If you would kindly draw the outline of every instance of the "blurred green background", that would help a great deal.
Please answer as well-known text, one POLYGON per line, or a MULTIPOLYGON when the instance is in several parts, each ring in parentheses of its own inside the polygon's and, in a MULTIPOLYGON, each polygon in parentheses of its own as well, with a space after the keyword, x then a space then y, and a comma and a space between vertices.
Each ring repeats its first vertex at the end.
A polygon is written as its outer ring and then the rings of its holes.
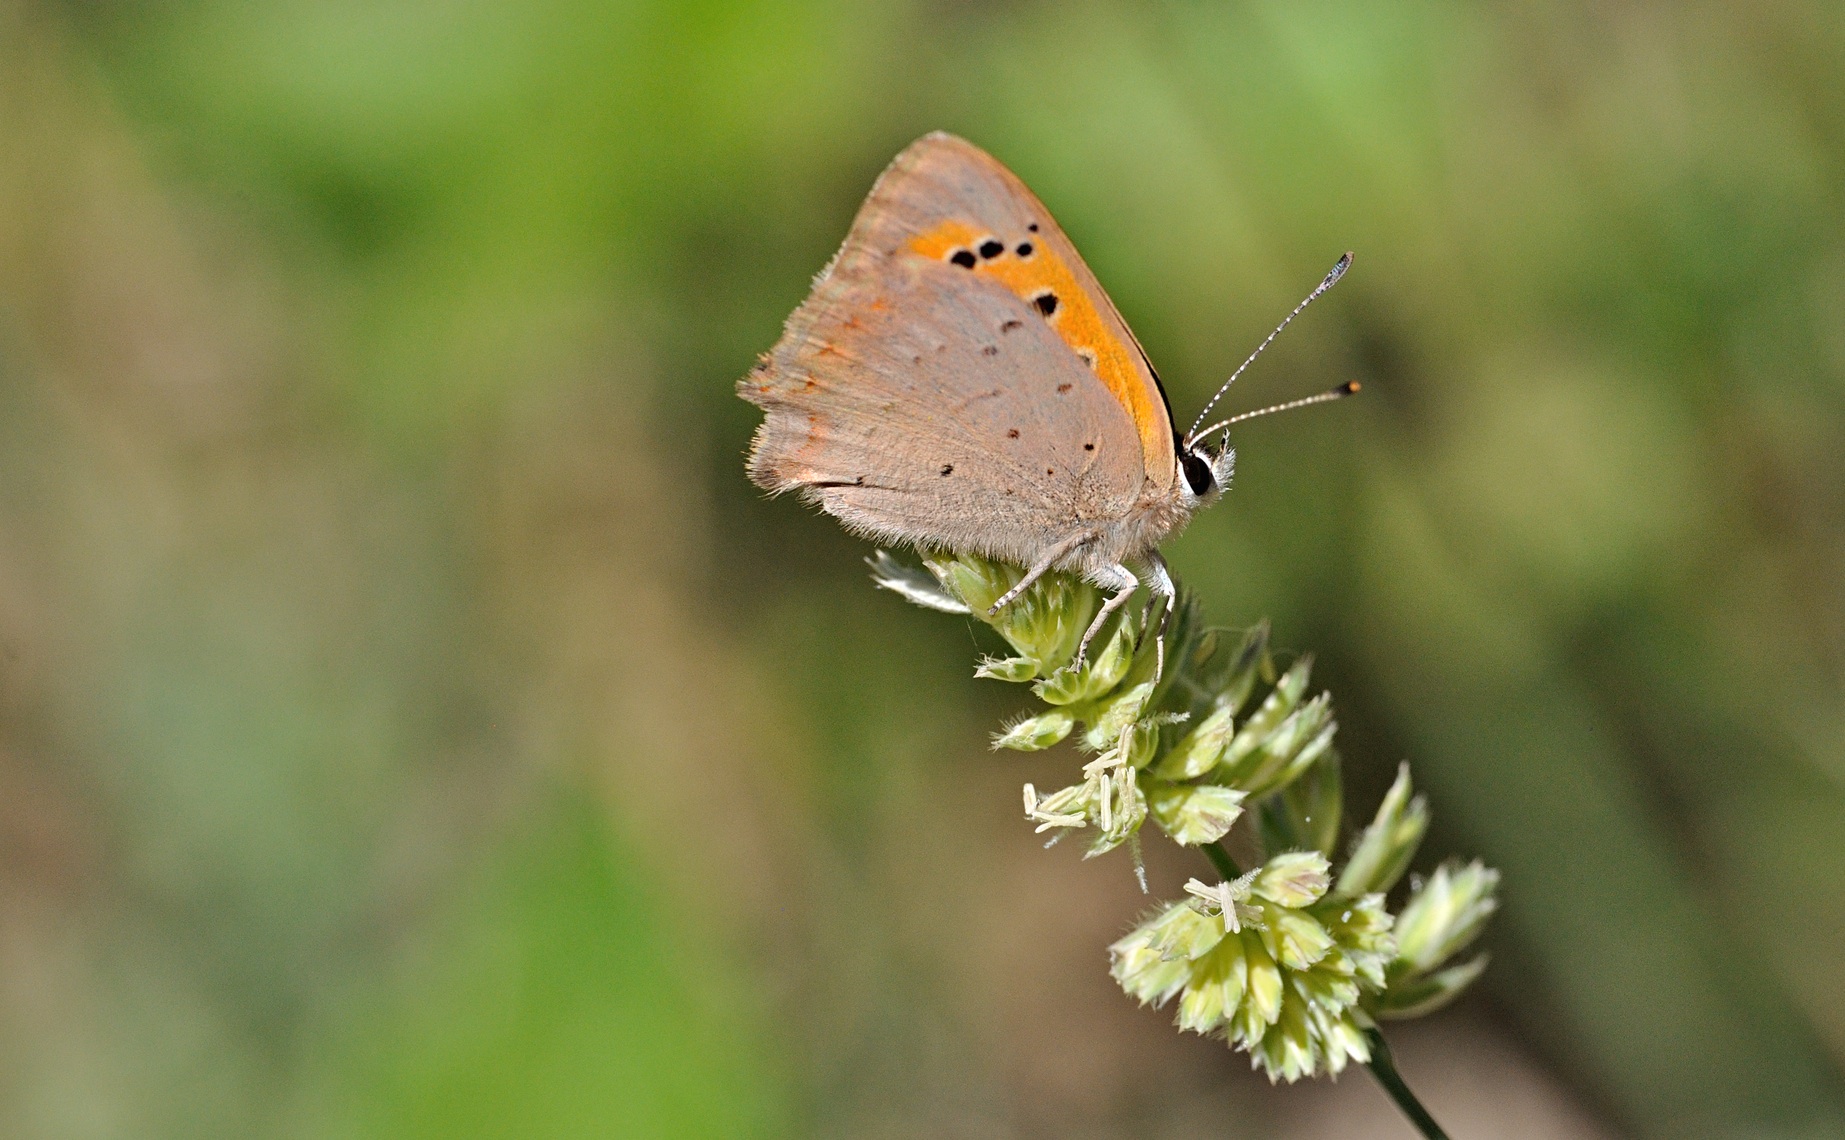
MULTIPOLYGON (((1119 1137, 1391 1134, 1363 1075, 1272 1092, 1219 1044, 1181 1036, 1113 990, 1102 949, 1144 907, 1125 860, 1042 850, 1017 815, 1018 784, 1056 779, 1072 756, 994 757, 982 745, 1018 697, 972 681, 969 628, 871 589, 859 545, 829 520, 753 492, 740 463, 756 415, 731 390, 831 253, 881 165, 926 129, 955 129, 1007 161, 1057 213, 1158 362, 1182 419, 1346 247, 1358 265, 1237 387, 1235 409, 1362 379, 1362 399, 1244 428, 1236 488, 1166 550, 1217 621, 1274 620, 1278 644, 1313 651, 1338 702, 1354 814, 1408 757, 1437 812, 1429 853, 1479 853, 1507 874, 1493 966, 1477 994, 1403 1037, 1406 1069, 1460 1134, 1566 1134, 1514 1115, 1521 1087, 1583 1135, 1845 1136, 1845 18, 1836 4, 591 3, 573 0, 0 1, 0 1134, 22 1137, 1119 1137)), ((1203 869, 1153 844, 1156 894, 1203 869)))

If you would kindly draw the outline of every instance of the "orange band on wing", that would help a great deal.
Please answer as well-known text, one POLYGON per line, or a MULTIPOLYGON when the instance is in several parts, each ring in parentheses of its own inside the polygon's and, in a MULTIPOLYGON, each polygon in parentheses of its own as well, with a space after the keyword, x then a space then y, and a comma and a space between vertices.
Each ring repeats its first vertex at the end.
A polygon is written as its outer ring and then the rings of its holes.
POLYGON ((1153 471, 1172 430, 1164 405, 1138 370, 1136 348, 1109 334, 1094 300, 1084 291, 1068 265, 1033 234, 1000 236, 952 219, 909 241, 909 249, 925 257, 946 261, 964 253, 973 259, 970 271, 997 280, 1024 300, 1034 303, 1061 339, 1086 360, 1133 420, 1140 436, 1145 470, 1153 471), (980 244, 991 241, 1004 245, 1003 251, 991 257, 981 257, 980 244), (1020 255, 1021 244, 1029 251, 1020 255))

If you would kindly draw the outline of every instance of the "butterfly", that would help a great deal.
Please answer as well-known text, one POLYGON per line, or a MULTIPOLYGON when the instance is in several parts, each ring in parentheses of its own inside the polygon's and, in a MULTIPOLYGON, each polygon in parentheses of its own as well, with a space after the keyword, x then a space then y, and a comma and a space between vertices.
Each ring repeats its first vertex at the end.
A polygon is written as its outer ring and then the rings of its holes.
MULTIPOLYGON (((1227 438, 1214 452, 1199 441, 1227 424, 1181 436, 1156 370, 1112 302, 1043 204, 1000 161, 963 139, 938 131, 905 148, 876 181, 840 249, 788 320, 780 340, 738 384, 739 395, 765 411, 746 465, 751 480, 773 494, 795 490, 856 533, 882 543, 981 555, 1027 567, 1027 573, 991 607, 995 613, 1050 571, 1075 572, 1110 593, 1082 638, 1079 663, 1095 635, 1142 583, 1170 605, 1175 585, 1157 546, 1228 485, 1236 458, 1227 438)), ((1344 273, 1348 254, 1308 302, 1344 273)))

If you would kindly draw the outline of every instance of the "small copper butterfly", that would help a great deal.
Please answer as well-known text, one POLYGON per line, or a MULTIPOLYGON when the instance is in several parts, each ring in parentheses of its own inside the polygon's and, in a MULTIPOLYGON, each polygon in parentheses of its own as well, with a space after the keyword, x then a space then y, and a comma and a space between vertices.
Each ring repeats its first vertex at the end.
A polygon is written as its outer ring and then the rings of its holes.
MULTIPOLYGON (((989 556, 1029 568, 1025 577, 993 606, 995 612, 1051 569, 1078 573, 1112 593, 1084 635, 1084 647, 1141 582, 1128 563, 1144 566, 1151 591, 1170 600, 1174 586, 1157 546, 1227 485, 1235 460, 1227 439, 1214 453, 1199 442, 1232 421, 1180 436, 1163 387, 1145 352, 1103 289, 1041 202, 999 161, 961 138, 934 132, 906 148, 877 180, 844 241, 773 348, 739 385, 740 396, 766 411, 747 462, 751 480, 772 493, 796 490, 854 531, 879 542, 989 556)), ((1349 253, 1295 313, 1336 281, 1350 261, 1349 253)), ((1335 398, 1357 388, 1354 383, 1285 407, 1335 398)))

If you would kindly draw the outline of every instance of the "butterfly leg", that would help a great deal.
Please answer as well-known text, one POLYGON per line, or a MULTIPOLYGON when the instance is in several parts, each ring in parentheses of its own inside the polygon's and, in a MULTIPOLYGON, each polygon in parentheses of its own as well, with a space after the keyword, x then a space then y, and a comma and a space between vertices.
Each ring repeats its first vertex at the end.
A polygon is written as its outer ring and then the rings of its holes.
POLYGON ((991 616, 1013 601, 1047 572, 1059 561, 1080 547, 1101 537, 1099 532, 1091 530, 1078 532, 1057 543, 1044 553, 1019 581, 989 607, 987 614, 991 616))
POLYGON ((1149 570, 1148 578, 1149 596, 1142 621, 1143 631, 1151 619, 1152 609, 1156 602, 1162 605, 1159 624, 1156 634, 1156 670, 1154 679, 1156 684, 1163 675, 1164 649, 1164 639, 1168 630, 1173 607, 1176 603, 1176 588, 1164 558, 1156 551, 1151 551, 1148 556, 1149 570))
POLYGON ((1123 565, 1117 564, 1102 569, 1091 574, 1091 580, 1103 588, 1116 591, 1100 608, 1081 639, 1076 655, 1070 667, 1079 668, 1086 659, 1086 652, 1091 642, 1097 635, 1109 616, 1126 604, 1139 585, 1139 579, 1123 565))

